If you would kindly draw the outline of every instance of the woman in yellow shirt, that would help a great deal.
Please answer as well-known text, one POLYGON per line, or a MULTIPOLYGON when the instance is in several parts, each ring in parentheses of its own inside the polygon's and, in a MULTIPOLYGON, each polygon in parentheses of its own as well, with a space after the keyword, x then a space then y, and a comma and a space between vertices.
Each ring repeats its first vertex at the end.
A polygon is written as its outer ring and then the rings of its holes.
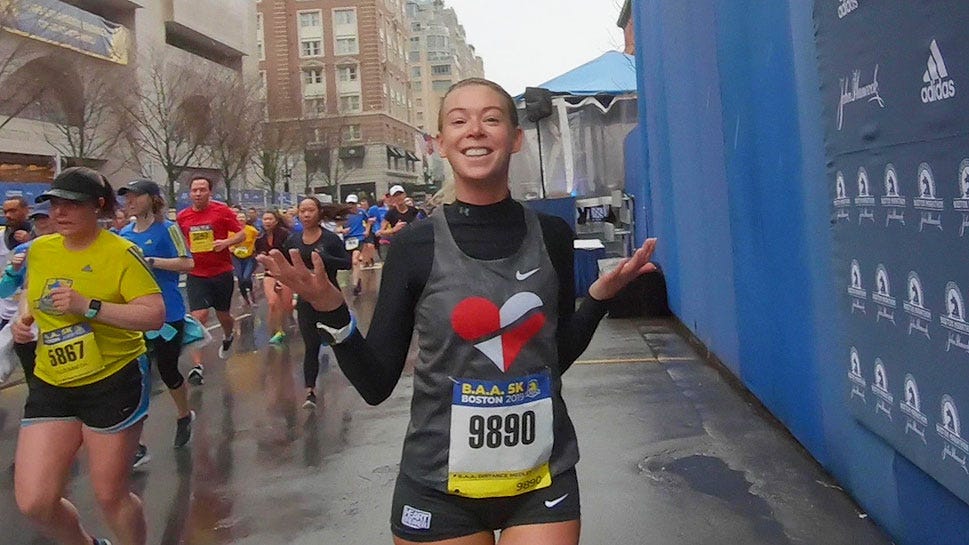
POLYGON ((100 228, 98 218, 112 217, 117 203, 112 188, 101 174, 85 167, 72 167, 57 175, 50 189, 36 199, 49 202, 58 233, 35 238, 27 253, 28 266, 21 316, 12 324, 14 340, 19 343, 34 341, 33 324, 37 326, 36 368, 28 383, 29 390, 18 440, 15 467, 15 495, 19 509, 49 537, 62 544, 93 543, 97 545, 110 544, 106 539, 95 539, 83 529, 76 509, 63 495, 74 459, 82 444, 88 449, 91 483, 105 519, 121 543, 143 545, 146 540, 146 524, 141 500, 130 492, 130 469, 148 407, 150 388, 146 350, 142 332, 162 327, 166 309, 158 286, 136 245, 100 228))
MULTIPOLYGON (((239 290, 246 304, 251 306, 253 284, 252 277, 257 263, 254 258, 255 242, 259 234, 257 229, 252 225, 253 221, 248 218, 245 213, 240 211, 237 216, 245 234, 245 238, 241 243, 229 247, 239 290)), ((230 238, 234 233, 230 232, 230 238)))

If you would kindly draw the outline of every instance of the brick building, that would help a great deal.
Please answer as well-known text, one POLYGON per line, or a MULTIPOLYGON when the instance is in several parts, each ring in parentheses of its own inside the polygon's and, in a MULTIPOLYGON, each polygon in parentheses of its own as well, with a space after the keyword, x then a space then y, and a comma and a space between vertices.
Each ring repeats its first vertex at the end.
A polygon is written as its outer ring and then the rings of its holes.
POLYGON ((421 164, 415 152, 415 136, 419 133, 411 118, 412 100, 407 81, 406 47, 409 31, 406 25, 403 0, 262 0, 257 3, 257 47, 260 70, 266 89, 266 115, 269 122, 286 128, 297 140, 286 160, 291 176, 292 191, 326 193, 340 200, 351 191, 381 195, 393 184, 403 183, 411 187, 423 181, 421 164))

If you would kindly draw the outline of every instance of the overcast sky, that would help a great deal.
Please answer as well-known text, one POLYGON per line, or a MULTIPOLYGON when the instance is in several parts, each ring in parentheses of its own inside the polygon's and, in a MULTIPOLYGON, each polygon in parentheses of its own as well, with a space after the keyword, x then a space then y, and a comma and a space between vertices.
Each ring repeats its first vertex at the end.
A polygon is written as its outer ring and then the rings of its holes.
POLYGON ((484 61, 485 76, 502 85, 512 95, 521 94, 526 86, 537 86, 610 50, 621 50, 623 46, 623 32, 616 25, 623 0, 445 0, 445 5, 454 8, 470 42, 484 61))

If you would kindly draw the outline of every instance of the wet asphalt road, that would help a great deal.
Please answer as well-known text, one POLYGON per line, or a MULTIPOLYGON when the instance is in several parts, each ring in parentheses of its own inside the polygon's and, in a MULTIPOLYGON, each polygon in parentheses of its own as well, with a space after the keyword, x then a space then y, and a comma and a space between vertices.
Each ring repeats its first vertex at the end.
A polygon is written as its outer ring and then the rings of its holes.
MULTIPOLYGON (((788 435, 748 398, 731 388, 664 320, 605 320, 592 345, 565 377, 564 394, 577 429, 583 457, 578 467, 583 509, 583 544, 882 544, 891 543, 788 435)), ((409 366, 392 396, 379 407, 367 407, 332 360, 321 370, 320 387, 324 400, 315 411, 302 410, 302 345, 294 328, 283 347, 268 347, 263 298, 252 309, 236 305, 238 336, 228 361, 217 360, 215 343, 206 349, 206 384, 190 391, 190 402, 198 414, 191 446, 178 452, 172 448, 176 411, 160 380, 156 380, 150 415, 143 434, 153 460, 135 473, 134 486, 146 505, 150 544, 328 544, 390 544, 389 509, 409 408, 411 381, 409 366)), ((22 385, 0 391, 0 544, 47 544, 18 513, 13 499, 11 466, 25 389, 22 385)), ((80 509, 85 525, 97 535, 107 535, 93 500, 83 452, 68 494, 80 509)), ((372 312, 379 271, 368 272, 366 289, 355 304, 364 329, 372 312)), ((188 371, 190 359, 184 354, 181 368, 188 371)))

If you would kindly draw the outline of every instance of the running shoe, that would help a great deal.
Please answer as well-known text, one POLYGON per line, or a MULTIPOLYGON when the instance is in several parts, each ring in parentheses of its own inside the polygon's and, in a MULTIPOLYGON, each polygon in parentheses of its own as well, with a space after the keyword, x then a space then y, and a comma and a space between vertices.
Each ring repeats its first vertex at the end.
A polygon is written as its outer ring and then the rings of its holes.
POLYGON ((286 337, 286 332, 279 330, 267 341, 271 344, 282 344, 286 337))
POLYGON ((311 410, 315 409, 317 406, 317 398, 314 392, 311 391, 307 394, 305 402, 302 406, 304 409, 311 410))
POLYGON ((108 539, 102 538, 92 538, 93 542, 93 545, 112 545, 112 544, 108 539))
POLYGON ((218 352, 218 356, 222 359, 227 359, 229 350, 234 340, 234 334, 235 333, 231 334, 222 341, 218 352))
POLYGON ((190 411, 190 414, 184 417, 177 419, 177 424, 174 445, 175 448, 181 448, 185 446, 190 442, 192 434, 192 424, 196 416, 195 411, 190 411))
POLYGON ((151 456, 148 452, 146 445, 139 443, 132 466, 133 469, 136 469, 146 464, 151 460, 151 456))
POLYGON ((200 365, 196 365, 189 371, 187 381, 194 386, 200 386, 204 384, 203 371, 203 367, 200 365))

